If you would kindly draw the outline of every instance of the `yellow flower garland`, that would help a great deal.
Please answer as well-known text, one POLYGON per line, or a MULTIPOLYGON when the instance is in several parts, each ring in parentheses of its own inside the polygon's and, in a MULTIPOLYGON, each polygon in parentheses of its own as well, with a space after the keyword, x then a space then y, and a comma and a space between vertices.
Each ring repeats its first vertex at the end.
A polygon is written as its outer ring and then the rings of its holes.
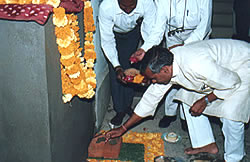
POLYGON ((96 54, 94 50, 93 37, 93 33, 95 29, 93 17, 93 10, 90 1, 84 1, 84 29, 85 33, 84 52, 84 56, 82 56, 79 40, 80 40, 78 32, 79 28, 77 18, 77 16, 73 14, 65 14, 65 9, 60 7, 58 8, 54 8, 53 23, 55 26, 56 43, 58 44, 58 49, 61 56, 61 68, 62 88, 63 96, 62 98, 64 103, 70 102, 75 95, 81 98, 92 98, 95 93, 94 89, 96 88, 96 77, 95 73, 93 69, 94 65, 94 62, 96 58, 96 54))
POLYGON ((77 19, 77 15, 73 14, 65 14, 65 9, 61 7, 58 7, 60 3, 60 0, 0 0, 0 4, 45 4, 52 5, 54 13, 53 18, 53 23, 55 26, 56 43, 58 44, 58 49, 61 56, 60 60, 61 62, 61 70, 62 90, 63 96, 62 98, 64 103, 70 102, 75 95, 81 98, 86 98, 88 99, 93 97, 95 93, 94 89, 96 88, 96 77, 95 73, 93 69, 96 56, 94 49, 93 38, 93 33, 95 30, 93 15, 93 10, 91 6, 91 2, 87 0, 84 0, 84 27, 85 35, 84 52, 84 56, 82 56, 80 45, 80 38, 78 32, 79 28, 77 19))
POLYGON ((20 5, 25 4, 46 4, 51 5, 55 8, 59 6, 60 2, 60 0, 0 0, 0 4, 22 4, 20 5))

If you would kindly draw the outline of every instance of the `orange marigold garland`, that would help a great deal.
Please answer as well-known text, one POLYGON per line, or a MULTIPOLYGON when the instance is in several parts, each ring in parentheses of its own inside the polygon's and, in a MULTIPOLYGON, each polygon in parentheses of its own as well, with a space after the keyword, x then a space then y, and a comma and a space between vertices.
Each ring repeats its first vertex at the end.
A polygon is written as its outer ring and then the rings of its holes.
POLYGON ((85 41, 84 46, 84 56, 82 56, 79 39, 80 40, 78 31, 79 29, 77 18, 77 16, 73 14, 65 14, 65 9, 60 7, 58 8, 54 8, 53 23, 55 26, 56 43, 58 44, 58 49, 61 56, 60 60, 61 62, 61 67, 62 89, 63 96, 62 98, 64 103, 70 102, 75 95, 81 98, 86 98, 88 99, 93 97, 95 93, 94 89, 96 88, 96 77, 95 73, 93 69, 96 56, 94 49, 93 40, 93 33, 95 29, 93 17, 93 12, 90 1, 85 1, 84 14, 85 41))
POLYGON ((0 4, 46 4, 51 5, 55 8, 58 7, 61 1, 59 0, 0 0, 0 4))

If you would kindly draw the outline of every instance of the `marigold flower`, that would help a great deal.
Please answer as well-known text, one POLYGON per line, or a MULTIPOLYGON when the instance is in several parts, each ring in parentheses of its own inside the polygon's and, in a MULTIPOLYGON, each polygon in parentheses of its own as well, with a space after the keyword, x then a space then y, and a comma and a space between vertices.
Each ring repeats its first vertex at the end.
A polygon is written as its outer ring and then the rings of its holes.
POLYGON ((60 2, 60 0, 48 0, 46 4, 52 5, 55 9, 56 8, 59 6, 60 2))
POLYGON ((73 98, 72 94, 63 94, 62 99, 64 103, 66 103, 70 101, 71 101, 72 97, 73 98))
POLYGON ((91 32, 89 32, 85 34, 85 41, 87 41, 92 42, 93 40, 93 33, 91 32))
POLYGON ((84 57, 86 60, 91 59, 96 59, 96 54, 94 50, 92 49, 86 49, 85 52, 84 57))
POLYGON ((93 69, 87 69, 85 73, 85 77, 88 78, 92 77, 96 77, 96 75, 93 69))
MULTIPOLYGON (((55 34, 59 52, 61 55, 60 62, 61 60, 61 75, 62 83, 63 99, 64 103, 68 102, 76 95, 81 98, 92 98, 95 94, 94 90, 96 87, 96 75, 93 69, 94 65, 94 62, 96 58, 96 54, 94 50, 93 37, 93 31, 95 31, 95 28, 93 16, 93 10, 90 1, 85 0, 84 15, 84 28, 85 32, 84 55, 82 58, 82 48, 80 48, 80 37, 78 32, 79 28, 77 19, 77 15, 73 14, 65 14, 65 8, 54 8, 53 22, 55 26, 55 34)), ((48 0, 47 4, 49 3, 55 5, 57 4, 58 0, 48 0)), ((45 1, 47 0, 32 0, 37 2, 45 1)))
POLYGON ((46 4, 47 0, 32 0, 32 4, 46 4))
POLYGON ((53 13, 54 11, 53 18, 53 24, 57 26, 58 27, 63 27, 68 24, 68 20, 65 14, 65 9, 61 7, 57 8, 53 8, 53 13))
POLYGON ((87 41, 85 41, 84 46, 85 51, 87 49, 94 49, 95 48, 93 42, 87 41))

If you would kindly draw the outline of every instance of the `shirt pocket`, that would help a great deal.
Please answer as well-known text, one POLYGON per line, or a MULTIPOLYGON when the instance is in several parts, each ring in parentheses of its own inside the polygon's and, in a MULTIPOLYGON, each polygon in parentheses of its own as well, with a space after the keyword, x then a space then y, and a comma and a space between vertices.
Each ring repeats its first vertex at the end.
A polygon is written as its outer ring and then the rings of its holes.
POLYGON ((199 16, 197 12, 192 12, 189 10, 187 10, 186 13, 186 19, 184 27, 186 29, 195 29, 198 25, 200 22, 200 14, 199 16))

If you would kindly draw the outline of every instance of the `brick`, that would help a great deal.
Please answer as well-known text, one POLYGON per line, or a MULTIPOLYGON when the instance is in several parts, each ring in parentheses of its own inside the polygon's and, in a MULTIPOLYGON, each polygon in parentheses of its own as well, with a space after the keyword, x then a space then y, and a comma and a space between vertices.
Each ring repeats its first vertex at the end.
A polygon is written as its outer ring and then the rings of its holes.
POLYGON ((106 158, 117 159, 119 156, 120 151, 122 143, 122 139, 121 137, 113 139, 112 139, 106 143, 104 141, 104 135, 103 135, 96 137, 92 139, 88 148, 88 156, 91 157, 102 158, 102 157, 106 158))

